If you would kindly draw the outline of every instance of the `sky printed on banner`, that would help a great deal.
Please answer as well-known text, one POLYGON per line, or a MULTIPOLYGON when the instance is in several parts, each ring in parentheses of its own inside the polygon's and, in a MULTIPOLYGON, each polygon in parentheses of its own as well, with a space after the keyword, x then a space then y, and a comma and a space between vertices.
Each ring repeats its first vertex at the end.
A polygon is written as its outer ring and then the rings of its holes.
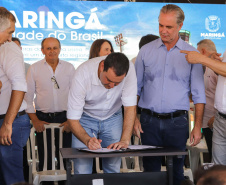
MULTIPOLYGON (((114 37, 121 33, 126 43, 122 48, 122 52, 126 54, 130 60, 137 55, 139 51, 138 44, 142 36, 148 34, 154 34, 158 35, 158 19, 160 8, 166 4, 164 3, 118 2, 85 1, 51 0, 41 0, 37 1, 27 0, 1 0, 0 5, 5 7, 16 15, 17 20, 16 29, 14 36, 19 37, 22 43, 23 50, 25 61, 29 63, 33 63, 43 58, 41 51, 41 42, 43 38, 50 36, 56 37, 60 40, 62 47, 60 58, 70 62, 76 67, 88 59, 89 51, 92 42, 98 38, 103 38, 111 41, 115 51, 120 51, 120 48, 116 45, 114 37)), ((197 47, 196 43, 205 38, 211 39, 216 45, 218 52, 223 53, 226 47, 225 43, 226 25, 225 15, 226 9, 226 5, 188 4, 176 4, 182 8, 185 14, 185 20, 182 29, 190 32, 190 36, 189 43, 195 47, 197 47)))

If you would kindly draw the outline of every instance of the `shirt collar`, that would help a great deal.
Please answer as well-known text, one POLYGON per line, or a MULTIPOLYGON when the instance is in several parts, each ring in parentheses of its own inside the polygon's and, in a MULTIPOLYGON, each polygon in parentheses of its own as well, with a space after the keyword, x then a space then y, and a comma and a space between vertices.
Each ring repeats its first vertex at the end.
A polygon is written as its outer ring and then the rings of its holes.
MULTIPOLYGON (((183 41, 179 35, 179 38, 177 42, 174 47, 176 47, 181 50, 183 49, 183 41)), ((164 45, 164 44, 161 39, 162 38, 159 38, 156 45, 156 48, 159 48, 164 45)))
POLYGON ((179 38, 177 42, 174 47, 176 47, 180 50, 183 50, 183 43, 184 43, 180 36, 179 37, 179 38))
POLYGON ((94 72, 93 74, 92 81, 93 86, 94 85, 99 85, 103 86, 103 85, 100 80, 98 76, 98 68, 101 61, 105 59, 105 58, 106 57, 102 58, 99 60, 95 61, 96 63, 96 64, 94 67, 93 73, 94 72))
POLYGON ((157 41, 156 48, 160 48, 163 44, 164 46, 164 44, 161 39, 160 37, 157 41))
MULTIPOLYGON (((47 64, 45 57, 43 60, 43 63, 47 64)), ((59 63, 57 64, 62 64, 62 60, 59 59, 59 63)))

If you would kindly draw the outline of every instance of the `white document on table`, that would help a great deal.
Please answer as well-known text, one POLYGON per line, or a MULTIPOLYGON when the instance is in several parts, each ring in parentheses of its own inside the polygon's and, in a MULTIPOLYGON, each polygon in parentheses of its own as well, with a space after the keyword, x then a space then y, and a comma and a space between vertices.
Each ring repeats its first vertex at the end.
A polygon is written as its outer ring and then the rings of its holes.
POLYGON ((112 149, 102 148, 95 150, 91 150, 87 148, 83 148, 85 149, 78 149, 81 151, 86 151, 96 153, 109 153, 117 151, 117 150, 112 149))
POLYGON ((87 148, 79 149, 81 151, 86 151, 94 153, 105 153, 120 152, 124 152, 135 151, 152 149, 161 148, 161 147, 146 145, 129 145, 128 148, 124 149, 126 148, 119 149, 121 150, 116 150, 112 149, 102 148, 95 150, 91 150, 87 148))

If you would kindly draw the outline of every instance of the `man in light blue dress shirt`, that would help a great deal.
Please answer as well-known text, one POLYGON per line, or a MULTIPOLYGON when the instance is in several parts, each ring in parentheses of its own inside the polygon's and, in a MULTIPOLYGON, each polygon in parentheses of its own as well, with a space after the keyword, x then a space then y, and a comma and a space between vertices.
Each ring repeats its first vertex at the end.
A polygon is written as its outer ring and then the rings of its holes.
MULTIPOLYGON (((189 64, 180 50, 196 51, 196 49, 185 42, 179 37, 179 32, 183 24, 184 18, 184 13, 181 8, 175 5, 166 5, 160 10, 159 21, 159 30, 160 38, 143 46, 139 53, 135 64, 138 83, 138 106, 142 108, 140 120, 136 119, 134 127, 134 132, 137 136, 141 136, 142 144, 149 145, 153 145, 165 147, 174 147, 182 150, 186 150, 186 142, 189 136, 188 111, 190 107, 189 96, 191 94, 196 108, 195 125, 190 136, 191 145, 194 146, 199 143, 201 136, 201 132, 203 112, 205 101, 205 92, 202 66, 198 64, 189 64)), ((179 185, 184 178, 183 171, 184 157, 182 158, 174 158, 173 162, 174 168, 174 185, 179 185)), ((143 157, 144 171, 160 171, 161 167, 161 157, 143 157)))

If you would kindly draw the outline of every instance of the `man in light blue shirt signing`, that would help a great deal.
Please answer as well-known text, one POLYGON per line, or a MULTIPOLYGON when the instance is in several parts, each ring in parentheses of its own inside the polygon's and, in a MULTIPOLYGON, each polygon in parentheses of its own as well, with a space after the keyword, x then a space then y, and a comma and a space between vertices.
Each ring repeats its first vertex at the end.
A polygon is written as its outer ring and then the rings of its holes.
MULTIPOLYGON (((203 112, 205 101, 205 91, 203 77, 203 70, 201 65, 195 64, 189 64, 186 60, 184 54, 180 53, 180 50, 196 51, 196 49, 185 42, 179 37, 179 32, 183 25, 184 18, 185 18, 183 10, 178 6, 169 4, 164 6, 160 11, 159 20, 159 30, 160 38, 143 46, 139 53, 135 64, 138 84, 138 105, 142 110, 140 120, 136 119, 134 127, 134 133, 139 137, 141 131, 141 136, 142 144, 147 145, 153 145, 165 147, 173 147, 184 151, 186 147, 186 142, 189 136, 188 111, 190 107, 189 96, 191 92, 196 109, 195 124, 190 136, 192 145, 198 144, 201 138, 201 132, 203 112)), ((184 178, 183 171, 184 158, 176 158, 173 160, 174 170, 174 185, 179 185, 184 178)), ((161 157, 143 157, 144 171, 160 171, 161 165, 161 157)))

